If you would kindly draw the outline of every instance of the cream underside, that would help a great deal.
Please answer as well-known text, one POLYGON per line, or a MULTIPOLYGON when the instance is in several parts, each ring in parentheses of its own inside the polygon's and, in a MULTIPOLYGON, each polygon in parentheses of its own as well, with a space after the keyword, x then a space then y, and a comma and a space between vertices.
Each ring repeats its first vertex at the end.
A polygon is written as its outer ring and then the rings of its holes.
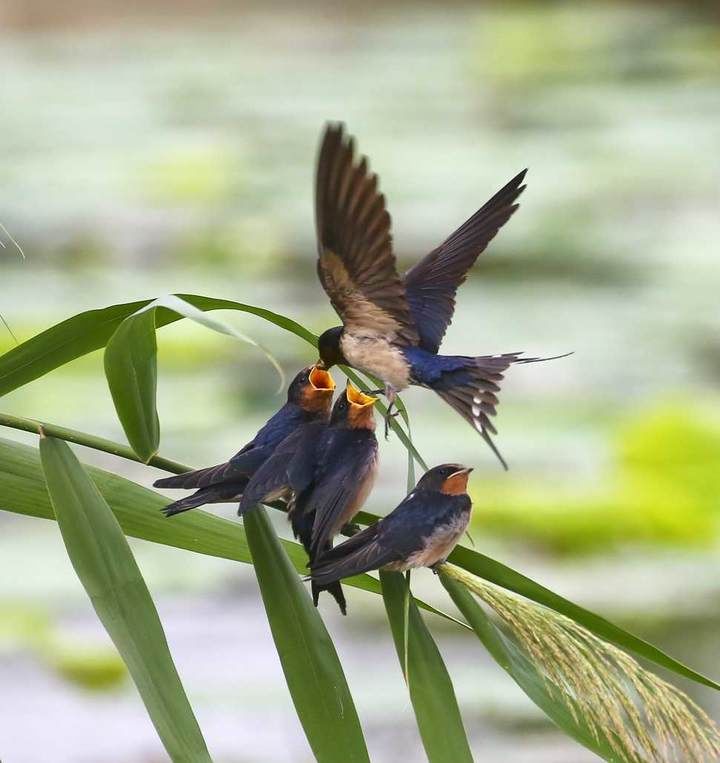
POLYGON ((431 537, 424 538, 424 548, 408 557, 407 561, 388 564, 386 569, 397 571, 403 571, 413 568, 425 566, 430 567, 439 562, 444 561, 451 552, 467 528, 470 516, 470 511, 463 513, 452 522, 436 530, 431 537))
POLYGON ((388 343, 385 338, 369 336, 359 337, 344 333, 341 340, 341 348, 345 357, 356 368, 374 375, 391 385, 397 390, 401 390, 407 387, 409 383, 408 372, 408 365, 400 351, 388 343))

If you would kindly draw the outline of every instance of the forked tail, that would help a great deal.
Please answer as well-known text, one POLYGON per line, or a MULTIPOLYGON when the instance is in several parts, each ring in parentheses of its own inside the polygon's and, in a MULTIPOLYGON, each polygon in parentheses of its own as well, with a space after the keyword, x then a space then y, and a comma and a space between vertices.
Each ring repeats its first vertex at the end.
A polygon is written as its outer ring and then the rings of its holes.
POLYGON ((443 375, 440 382, 432 386, 436 393, 474 427, 491 449, 505 470, 509 469, 507 463, 499 451, 491 436, 498 433, 490 418, 496 415, 499 402, 498 395, 505 371, 513 364, 535 363, 565 357, 573 353, 545 358, 522 358, 520 352, 491 356, 481 356, 468 359, 469 363, 462 368, 443 375))

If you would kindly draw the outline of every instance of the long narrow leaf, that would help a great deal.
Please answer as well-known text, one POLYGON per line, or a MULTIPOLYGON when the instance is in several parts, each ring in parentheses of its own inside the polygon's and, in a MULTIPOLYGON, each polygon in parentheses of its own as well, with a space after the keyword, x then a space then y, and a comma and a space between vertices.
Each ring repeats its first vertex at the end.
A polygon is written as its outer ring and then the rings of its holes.
POLYGON ((473 760, 452 683, 441 655, 417 607, 410 596, 408 586, 403 576, 396 572, 381 572, 380 576, 386 610, 399 660, 403 670, 424 747, 430 763, 460 763, 473 760))
POLYGON ((568 600, 517 571, 491 558, 470 549, 458 546, 447 560, 490 582, 512 591, 568 617, 586 628, 593 634, 622 648, 630 651, 678 674, 709 687, 720 690, 720 684, 688 667, 670 656, 657 647, 619 627, 606 619, 568 600))
MULTIPOLYGON (((57 324, 0 356, 0 397, 79 357, 104 347, 124 320, 151 304, 153 300, 148 299, 140 301, 115 305, 96 310, 86 311, 57 324)), ((318 344, 316 335, 294 320, 264 308, 228 300, 188 294, 172 295, 203 312, 215 310, 235 310, 255 315, 299 337, 314 347, 318 344)), ((156 309, 156 327, 161 327, 181 319, 182 315, 176 310, 161 306, 156 309)), ((402 428, 395 420, 391 418, 390 426, 422 467, 426 468, 421 457, 402 428)), ((381 413, 386 410, 382 404, 377 405, 381 413)), ((345 368, 345 373, 352 378, 356 378, 345 368)))
POLYGON ((58 524, 71 561, 98 615, 126 664, 166 750, 175 763, 199 763, 212 761, 174 665, 156 609, 121 528, 102 496, 66 443, 52 438, 41 438, 40 452, 48 489, 58 524))
MULTIPOLYGON (((200 509, 167 520, 160 511, 169 502, 163 496, 122 477, 95 467, 85 466, 86 470, 115 515, 126 535, 194 552, 245 563, 252 562, 242 525, 199 510, 200 509)), ((38 453, 35 448, 0 438, 0 509, 28 516, 51 520, 55 518, 48 496, 38 453)), ((298 573, 307 574, 307 556, 299 544, 283 539, 282 544, 298 573)), ((366 574, 344 580, 347 585, 377 594, 381 594, 380 581, 366 574)), ((438 610, 421 600, 417 600, 420 607, 456 623, 456 619, 438 610)))
MULTIPOLYGON (((123 320, 154 301, 148 299, 139 301, 114 305, 100 309, 83 312, 55 325, 0 356, 0 396, 46 374, 50 371, 86 354, 104 347, 123 320)), ((295 321, 266 309, 229 300, 212 298, 198 295, 178 294, 177 296, 202 311, 221 310, 236 310, 257 316, 299 337, 313 346, 318 342, 316 336, 295 321)), ((180 320, 180 316, 175 312, 166 308, 157 308, 156 327, 160 327, 180 320)))
POLYGON ((147 304, 150 300, 120 304, 100 309, 83 312, 55 325, 0 356, 0 396, 20 387, 77 358, 105 346, 116 329, 125 318, 147 304))
POLYGON ((146 463, 158 452, 160 440, 160 428, 156 405, 157 381, 157 349, 155 329, 156 309, 147 309, 130 316, 123 321, 107 343, 104 358, 105 373, 116 410, 130 445, 140 458, 146 463))
POLYGON ((278 395, 285 388, 286 382, 285 376, 282 368, 273 354, 263 345, 244 333, 222 321, 207 315, 203 311, 176 295, 167 295, 156 300, 154 304, 166 307, 183 317, 187 318, 211 330, 238 340, 257 348, 263 353, 275 370, 278 376, 278 395))
MULTIPOLYGON (((480 577, 546 606, 576 621, 596 635, 689 679, 720 691, 720 684, 683 664, 653 645, 615 625, 606 619, 568 600, 506 565, 471 549, 458 546, 450 556, 450 561, 480 577)), ((61 438, 131 459, 133 455, 125 446, 63 427, 48 425, 48 431, 61 438)), ((26 419, 1 414, 0 423, 23 431, 38 432, 39 423, 26 419)), ((156 456, 152 462, 157 467, 177 472, 177 463, 156 456)), ((356 517, 356 521, 362 524, 371 524, 378 520, 378 516, 361 511, 356 517)), ((367 590, 380 591, 376 580, 368 577, 373 587, 367 590)), ((159 537, 152 540, 163 543, 162 532, 159 537)), ((215 553, 200 549, 201 553, 215 553)), ((29 511, 20 513, 34 513, 29 506, 29 511)), ((0 469, 4 466, 0 458, 0 469)), ((7 441, 6 445, 16 445, 7 441)), ((0 492, 0 501, 4 498, 0 492)))
POLYGON ((264 508, 258 507, 244 516, 245 533, 271 630, 293 702, 309 743, 319 763, 354 762, 370 762, 356 710, 335 648, 319 614, 309 597, 275 533, 264 508))
POLYGON ((251 344, 261 349, 271 362, 278 373, 281 390, 285 383, 283 371, 272 355, 253 340, 220 321, 208 317, 198 308, 175 295, 169 295, 153 302, 125 319, 108 341, 104 356, 105 373, 116 410, 131 447, 143 462, 147 463, 158 451, 160 440, 160 428, 157 410, 157 364, 156 319, 160 308, 190 319, 212 330, 251 344))

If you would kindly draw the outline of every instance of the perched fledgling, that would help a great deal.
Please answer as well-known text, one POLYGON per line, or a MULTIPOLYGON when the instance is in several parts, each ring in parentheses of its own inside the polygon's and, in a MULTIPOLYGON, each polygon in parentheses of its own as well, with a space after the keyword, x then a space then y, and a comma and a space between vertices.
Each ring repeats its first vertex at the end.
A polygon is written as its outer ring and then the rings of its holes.
POLYGON ((476 356, 441 356, 437 352, 453 316, 456 292, 480 254, 517 209, 526 170, 516 176, 448 238, 401 277, 397 273, 391 238, 391 221, 375 174, 369 171, 366 156, 356 160, 353 139, 345 135, 343 124, 328 124, 323 137, 318 158, 315 195, 319 279, 344 325, 327 330, 319 337, 319 363, 328 368, 335 364, 349 365, 382 379, 391 408, 397 392, 412 384, 434 390, 479 432, 506 469, 506 464, 489 435, 497 433, 489 417, 495 416, 502 375, 511 364, 534 362, 545 359, 520 357, 522 352, 476 356))
POLYGON ((327 371, 313 365, 300 371, 289 385, 286 402, 241 450, 226 463, 157 480, 154 487, 196 489, 196 492, 165 507, 162 512, 168 517, 205 504, 239 500, 251 476, 285 438, 300 426, 315 422, 324 425, 329 419, 335 383, 327 371))
MULTIPOLYGON (((243 494, 238 511, 241 515, 259 503, 284 498, 289 501, 289 516, 295 535, 303 543, 311 562, 332 547, 332 540, 353 518, 363 504, 375 481, 378 459, 378 447, 375 435, 374 406, 377 399, 360 391, 348 382, 346 391, 335 401, 328 426, 312 423, 299 428, 281 443, 270 458, 253 475, 243 494)), ((313 586, 313 600, 317 606, 319 591, 327 588, 335 598, 342 612, 346 614, 346 603, 339 583, 329 586, 313 586)))
POLYGON ((433 468, 424 474, 410 493, 391 513, 316 559, 311 565, 311 580, 317 585, 326 586, 338 582, 343 578, 378 569, 402 571, 421 566, 431 567, 444 562, 467 528, 471 513, 471 501, 466 492, 468 477, 472 469, 458 464, 445 464, 433 468))

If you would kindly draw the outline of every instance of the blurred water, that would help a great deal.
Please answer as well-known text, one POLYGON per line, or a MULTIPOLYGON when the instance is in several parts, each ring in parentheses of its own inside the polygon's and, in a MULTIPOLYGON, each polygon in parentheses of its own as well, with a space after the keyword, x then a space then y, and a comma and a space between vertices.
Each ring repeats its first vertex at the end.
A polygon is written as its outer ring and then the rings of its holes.
MULTIPOLYGON (((24 248, 26 262, 3 237, 0 308, 21 340, 81 309, 182 290, 263 304, 319 330, 335 321, 315 278, 311 188, 315 144, 324 119, 344 118, 381 176, 393 218, 398 252, 404 262, 433 247, 519 169, 531 167, 521 208, 465 285, 444 349, 448 352, 527 350, 541 355, 576 350, 569 360, 515 371, 504 386, 499 441, 513 468, 506 478, 464 424, 422 389, 408 394, 418 446, 429 462, 456 460, 474 463, 479 533, 485 497, 510 484, 531 484, 551 502, 567 490, 596 491, 612 480, 616 427, 659 399, 716 408, 720 366, 717 243, 720 238, 720 95, 716 24, 690 9, 624 5, 453 7, 390 5, 338 9, 320 4, 306 10, 254 8, 167 18, 119 16, 82 27, 6 29, 0 39, 4 154, 0 162, 0 220, 24 248)), ((306 760, 307 750, 289 702, 250 572, 233 565, 136 543, 201 726, 219 761, 306 760)), ((645 540, 590 558, 561 559, 524 543, 520 532, 476 537, 482 548, 572 597, 633 625, 700 669, 715 670, 718 601, 717 547, 657 548, 645 540)), ((37 761, 37 750, 53 749, 53 761, 127 761, 164 759, 135 693, 89 694, 58 677, 49 658, 16 638, 0 649, 0 756, 9 761, 37 761)), ((160 332, 162 453, 197 466, 228 457, 275 407, 273 372, 260 354, 181 323, 160 332)), ((548 728, 473 642, 442 631, 439 636, 456 682, 475 750, 489 760, 579 762, 589 756, 548 728)), ((48 616, 55 633, 81 650, 103 637, 62 550, 54 526, 0 514, 0 611, 24 607, 48 616)), ((327 613, 364 721, 374 760, 423 760, 378 600, 357 594, 348 621, 327 613)), ((2 409, 123 440, 95 354, 5 397, 2 409)), ((289 372, 313 359, 306 346, 251 318, 225 316, 274 350, 289 372)), ((382 473, 370 509, 386 512, 403 494, 404 450, 393 440, 383 446, 382 473)), ((84 452, 82 457, 150 485, 153 470, 84 452)), ((704 705, 720 717, 717 700, 699 692, 704 705)), ((421 578, 422 590, 432 596, 433 580, 421 578)))

